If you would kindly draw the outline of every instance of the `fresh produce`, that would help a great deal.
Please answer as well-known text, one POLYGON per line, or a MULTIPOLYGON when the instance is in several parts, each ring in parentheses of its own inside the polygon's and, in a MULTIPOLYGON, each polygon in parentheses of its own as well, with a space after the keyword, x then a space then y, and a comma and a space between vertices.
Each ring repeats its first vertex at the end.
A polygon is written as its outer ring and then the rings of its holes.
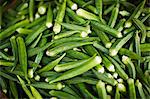
POLYGON ((148 0, 73 0, 0 0, 0 99, 22 99, 26 98, 33 99, 105 99, 150 99, 150 6, 148 0))

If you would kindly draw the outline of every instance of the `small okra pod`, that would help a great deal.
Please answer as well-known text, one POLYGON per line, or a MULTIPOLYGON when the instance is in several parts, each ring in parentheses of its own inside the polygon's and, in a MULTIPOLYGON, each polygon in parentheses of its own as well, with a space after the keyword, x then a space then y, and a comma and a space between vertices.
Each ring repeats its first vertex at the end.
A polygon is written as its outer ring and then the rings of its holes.
POLYGON ((73 10, 77 10, 78 6, 78 5, 70 0, 67 0, 67 5, 73 10))
POLYGON ((88 55, 92 56, 96 54, 97 55, 99 55, 98 51, 91 45, 87 45, 85 46, 84 47, 85 52, 86 51, 88 55))
POLYGON ((85 27, 73 24, 65 23, 60 23, 62 26, 68 29, 78 31, 85 32, 88 33, 86 34, 91 33, 90 26, 88 25, 85 27))
POLYGON ((2 91, 6 94, 7 92, 7 84, 5 80, 1 75, 0 77, 0 86, 2 91))
POLYGON ((55 96, 61 99, 66 99, 66 97, 69 99, 77 99, 77 97, 66 92, 60 91, 51 90, 49 93, 51 96, 55 96))
POLYGON ((20 98, 18 96, 18 92, 16 84, 14 81, 9 80, 9 83, 11 92, 15 99, 16 99, 20 98))
POLYGON ((109 34, 115 37, 119 38, 123 37, 122 36, 121 32, 117 31, 117 30, 110 27, 99 22, 93 21, 91 21, 91 25, 95 28, 97 28, 97 29, 109 34))
POLYGON ((97 16, 94 14, 87 11, 83 9, 79 8, 76 12, 77 15, 85 19, 91 20, 100 21, 98 17, 99 16, 97 16))
POLYGON ((49 28, 53 26, 53 22, 52 24, 53 20, 53 13, 51 5, 53 4, 49 3, 48 4, 48 9, 47 13, 46 26, 49 28))
MULTIPOLYGON (((141 52, 140 43, 140 38, 138 34, 140 33, 137 31, 136 30, 135 41, 135 52, 140 56, 141 56, 141 52)), ((140 66, 140 60, 138 60, 138 66, 140 66)))
POLYGON ((97 77, 99 79, 113 86, 114 86, 118 83, 117 82, 115 79, 111 78, 109 78, 106 74, 97 72, 97 71, 93 69, 94 70, 92 70, 97 77))
POLYGON ((64 86, 63 84, 58 82, 59 83, 48 84, 50 83, 44 82, 34 82, 36 83, 31 83, 30 86, 32 86, 36 88, 45 89, 53 89, 60 90, 65 87, 64 86))
POLYGON ((140 44, 140 48, 141 52, 146 52, 150 51, 150 43, 143 43, 145 44, 140 44))
POLYGON ((34 20, 34 8, 35 4, 34 6, 35 1, 33 0, 29 0, 29 18, 31 22, 34 20))
POLYGON ((138 60, 142 58, 137 54, 136 53, 125 48, 121 48, 119 51, 120 56, 121 55, 125 55, 131 58, 132 59, 137 59, 138 60))
POLYGON ((143 99, 147 99, 146 98, 143 88, 142 83, 138 80, 136 80, 135 85, 137 86, 138 90, 139 93, 141 98, 143 99))
POLYGON ((52 69, 63 59, 66 54, 65 52, 64 54, 55 60, 49 63, 45 66, 42 68, 38 70, 38 74, 39 73, 51 70, 52 69))
POLYGON ((27 61, 27 57, 26 46, 24 41, 22 37, 18 37, 16 40, 17 42, 18 48, 19 62, 21 66, 22 70, 24 73, 26 80, 27 78, 27 65, 28 65, 27 61))
POLYGON ((0 71, 0 76, 1 76, 10 80, 15 81, 19 81, 17 79, 10 75, 4 72, 0 71))
POLYGON ((99 98, 103 99, 107 99, 107 94, 105 86, 105 83, 101 81, 97 81, 99 82, 96 84, 96 87, 98 92, 99 98))
POLYGON ((108 57, 106 57, 102 54, 101 54, 103 61, 102 62, 107 69, 107 70, 111 72, 115 72, 115 68, 113 64, 109 61, 110 60, 106 58, 108 57))
POLYGON ((27 87, 24 81, 17 75, 17 79, 18 78, 21 85, 23 89, 30 99, 34 99, 34 98, 31 93, 29 89, 27 87))
POLYGON ((128 76, 125 72, 120 66, 118 63, 119 62, 115 62, 117 61, 115 60, 109 56, 107 55, 105 56, 114 64, 116 71, 120 77, 124 79, 125 80, 129 79, 128 78, 128 76))
POLYGON ((112 5, 108 7, 108 8, 104 10, 104 15, 106 15, 113 10, 111 9, 114 9, 115 5, 115 4, 112 5))
POLYGON ((79 33, 79 31, 66 31, 61 33, 60 33, 54 36, 54 39, 58 39, 70 36, 76 33, 79 33))
POLYGON ((134 79, 136 79, 136 72, 135 67, 133 63, 129 57, 123 55, 122 58, 123 63, 127 66, 128 70, 129 76, 130 77, 134 79))
POLYGON ((65 52, 67 53, 66 56, 77 59, 86 59, 90 57, 86 54, 82 52, 74 50, 69 50, 65 52))
POLYGON ((105 46, 106 48, 110 48, 112 44, 110 41, 108 36, 103 32, 98 30, 99 29, 94 29, 94 30, 102 42, 105 46))
POLYGON ((2 59, 9 61, 14 61, 15 60, 14 56, 10 56, 6 54, 8 53, 0 52, 0 55, 2 59))
MULTIPOLYGON (((86 5, 85 8, 89 10, 95 14, 99 14, 98 13, 95 7, 91 5, 86 5)), ((83 8, 82 6, 86 4, 86 2, 82 0, 72 0, 75 2, 80 6, 83 8)))
POLYGON ((60 53, 71 49, 73 48, 80 47, 80 46, 92 44, 92 42, 66 42, 68 43, 64 43, 57 46, 53 48, 46 51, 46 54, 49 56, 55 56, 60 53))
POLYGON ((134 79, 130 78, 127 80, 129 91, 129 98, 132 99, 136 99, 136 95, 135 88, 134 79))
POLYGON ((36 40, 28 47, 31 48, 35 48, 39 42, 43 34, 44 33, 40 33, 36 40))
POLYGON ((93 57, 89 58, 89 62, 88 60, 86 63, 84 63, 80 66, 67 71, 60 76, 50 82, 51 83, 59 81, 68 79, 82 74, 87 71, 99 64, 100 64, 102 60, 100 56, 94 56, 96 55, 92 56, 93 57))
POLYGON ((20 28, 16 29, 17 32, 21 34, 25 34, 30 35, 28 34, 33 33, 33 30, 24 28, 20 28))
POLYGON ((43 23, 43 22, 46 18, 46 16, 43 16, 35 20, 31 23, 24 27, 27 28, 28 28, 28 29, 36 26, 37 24, 42 23, 43 23))
POLYGON ((35 99, 42 99, 42 97, 38 91, 32 86, 30 86, 31 91, 35 99))
POLYGON ((122 18, 116 26, 115 25, 115 29, 116 29, 121 32, 123 30, 125 21, 127 20, 123 18, 123 20, 122 18))
POLYGON ((9 66, 7 67, 11 66, 9 67, 14 66, 14 63, 9 61, 4 60, 0 60, 0 66, 9 66))
POLYGON ((28 45, 32 43, 38 36, 40 33, 47 29, 47 26, 46 28, 45 23, 43 23, 41 27, 40 25, 40 29, 39 27, 35 32, 28 35, 25 40, 26 45, 28 45))
POLYGON ((100 44, 97 43, 99 42, 94 42, 93 45, 94 47, 107 54, 109 53, 109 50, 100 44))
POLYGON ((133 19, 133 23, 134 22, 137 27, 138 25, 138 27, 141 31, 142 36, 141 39, 141 43, 145 43, 146 37, 146 30, 145 26, 141 21, 137 19, 133 19))
POLYGON ((11 32, 13 31, 20 27, 22 27, 26 26, 29 22, 29 20, 27 19, 24 20, 19 22, 9 27, 0 33, 0 40, 4 40, 3 39, 8 37, 14 33, 15 32, 11 32))
POLYGON ((112 46, 109 50, 109 54, 110 56, 114 56, 117 55, 118 52, 125 43, 129 41, 129 40, 133 35, 133 33, 129 33, 129 34, 124 37, 125 38, 119 39, 112 45, 112 46))
POLYGON ((115 26, 117 19, 119 11, 119 4, 116 4, 116 6, 112 11, 112 13, 109 20, 108 25, 113 28, 115 26))
POLYGON ((61 24, 58 23, 62 23, 63 19, 65 15, 66 4, 66 0, 64 0, 63 4, 61 5, 57 14, 56 19, 54 25, 53 30, 55 33, 56 34, 60 32, 61 30, 61 24))
POLYGON ((75 21, 80 22, 80 24, 83 24, 87 22, 83 19, 84 18, 79 17, 76 13, 69 8, 66 8, 66 14, 75 21))
POLYGON ((128 28, 132 26, 132 24, 131 20, 134 18, 136 18, 137 19, 140 15, 141 14, 145 4, 146 0, 143 0, 135 9, 134 11, 129 18, 125 23, 125 27, 128 28))

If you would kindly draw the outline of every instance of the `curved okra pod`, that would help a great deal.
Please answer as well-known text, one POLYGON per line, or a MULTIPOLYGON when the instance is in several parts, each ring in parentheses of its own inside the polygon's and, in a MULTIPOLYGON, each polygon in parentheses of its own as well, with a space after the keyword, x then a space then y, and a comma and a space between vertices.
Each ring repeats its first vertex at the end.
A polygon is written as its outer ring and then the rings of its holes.
POLYGON ((136 99, 136 95, 135 88, 134 80, 131 78, 130 77, 127 81, 129 90, 129 98, 132 99, 136 99))
POLYGON ((61 30, 61 24, 58 23, 62 23, 63 19, 65 15, 66 4, 66 0, 64 0, 63 4, 61 5, 57 14, 55 23, 54 24, 53 30, 55 33, 56 34, 60 32, 61 30))
POLYGON ((49 50, 47 50, 46 54, 49 56, 55 56, 60 53, 64 51, 69 50, 73 48, 80 47, 80 46, 92 44, 92 42, 67 42, 69 43, 64 43, 57 46, 49 50))
POLYGON ((119 39, 112 45, 112 46, 109 50, 109 54, 110 56, 114 56, 117 55, 118 52, 125 43, 129 41, 129 40, 133 35, 133 33, 129 33, 129 34, 124 37, 125 38, 119 39))
POLYGON ((117 30, 110 27, 101 23, 95 21, 91 21, 91 25, 95 28, 97 28, 97 29, 107 33, 115 37, 119 38, 123 37, 122 36, 121 32, 117 31, 117 30))
POLYGON ((71 78, 79 75, 87 71, 97 65, 101 63, 102 60, 100 56, 94 56, 96 55, 93 56, 89 59, 90 60, 84 63, 80 66, 70 70, 62 74, 62 75, 51 81, 49 82, 52 83, 57 82, 63 80, 71 78))
POLYGON ((52 69, 59 63, 66 54, 65 52, 62 56, 53 61, 49 63, 45 66, 39 70, 38 69, 38 73, 39 73, 51 70, 52 69))

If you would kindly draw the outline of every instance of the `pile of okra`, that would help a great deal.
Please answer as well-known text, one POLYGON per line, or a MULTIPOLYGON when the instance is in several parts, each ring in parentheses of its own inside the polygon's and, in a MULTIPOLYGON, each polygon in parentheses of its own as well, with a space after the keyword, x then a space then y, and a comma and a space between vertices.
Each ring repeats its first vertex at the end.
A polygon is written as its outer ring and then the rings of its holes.
POLYGON ((145 0, 137 0, 135 3, 130 0, 0 0, 0 99, 22 99, 26 98, 33 99, 40 99, 44 98, 51 99, 150 99, 150 8, 148 2, 145 0))

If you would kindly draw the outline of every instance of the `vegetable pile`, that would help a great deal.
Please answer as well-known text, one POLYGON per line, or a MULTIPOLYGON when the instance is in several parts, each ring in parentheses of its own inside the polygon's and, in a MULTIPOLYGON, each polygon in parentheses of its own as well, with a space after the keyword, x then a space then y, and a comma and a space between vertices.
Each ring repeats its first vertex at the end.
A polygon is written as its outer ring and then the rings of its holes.
POLYGON ((17 98, 43 99, 41 98, 60 99, 109 99, 113 98, 118 99, 128 98, 133 99, 139 98, 140 99, 150 99, 150 22, 150 9, 147 4, 146 0, 137 1, 136 4, 125 0, 11 0, 1 0, 0 3, 0 98, 12 98, 19 99, 17 98))

